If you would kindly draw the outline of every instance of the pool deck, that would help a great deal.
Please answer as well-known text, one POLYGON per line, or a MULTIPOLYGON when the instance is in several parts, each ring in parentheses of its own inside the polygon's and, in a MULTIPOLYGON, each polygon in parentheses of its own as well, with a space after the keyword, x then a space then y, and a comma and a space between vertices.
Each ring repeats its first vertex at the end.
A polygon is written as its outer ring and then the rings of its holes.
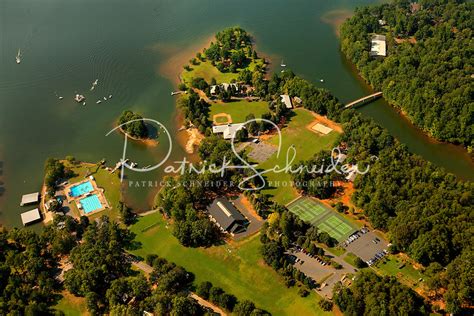
POLYGON ((83 180, 79 182, 69 184, 64 188, 64 192, 66 197, 69 204, 74 203, 78 209, 81 215, 89 216, 95 214, 104 210, 110 208, 109 204, 105 196, 103 189, 98 187, 96 182, 94 178, 90 176, 83 180), (93 195, 93 194, 97 195, 102 207, 93 211, 86 213, 82 207, 79 207, 80 203, 80 200, 86 197, 93 195), (88 182, 92 183, 93 190, 85 194, 78 196, 73 197, 68 194, 71 190, 71 188, 82 184, 88 182))

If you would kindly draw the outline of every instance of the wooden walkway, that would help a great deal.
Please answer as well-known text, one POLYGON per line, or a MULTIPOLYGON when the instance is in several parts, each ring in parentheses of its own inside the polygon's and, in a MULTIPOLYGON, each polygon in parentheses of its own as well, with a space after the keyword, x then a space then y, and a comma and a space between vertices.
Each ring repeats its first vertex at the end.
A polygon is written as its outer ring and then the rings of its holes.
POLYGON ((376 92, 376 93, 366 96, 351 102, 344 106, 346 107, 343 108, 348 108, 364 103, 375 99, 381 96, 382 96, 382 92, 376 92))

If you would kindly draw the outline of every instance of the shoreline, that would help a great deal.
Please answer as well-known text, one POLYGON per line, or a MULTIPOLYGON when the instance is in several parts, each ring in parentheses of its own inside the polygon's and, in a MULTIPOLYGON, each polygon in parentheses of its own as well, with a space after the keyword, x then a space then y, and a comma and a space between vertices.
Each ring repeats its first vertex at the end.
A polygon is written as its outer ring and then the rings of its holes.
POLYGON ((123 127, 119 127, 118 129, 121 134, 125 136, 126 134, 128 138, 132 140, 140 143, 148 147, 154 147, 158 146, 159 142, 158 140, 154 139, 147 138, 145 139, 134 137, 125 133, 125 131, 121 128, 123 127))
MULTIPOLYGON (((461 150, 464 154, 468 156, 472 164, 474 164, 474 155, 468 152, 466 147, 461 144, 452 143, 447 141, 440 140, 432 136, 429 132, 425 131, 420 127, 414 124, 410 119, 407 113, 400 107, 395 104, 390 102, 382 95, 383 101, 387 103, 388 106, 397 112, 397 113, 408 125, 416 130, 428 143, 436 145, 443 145, 451 147, 454 149, 461 150)), ((370 93, 374 93, 375 91, 374 87, 364 78, 357 68, 346 56, 341 50, 340 52, 345 64, 349 67, 352 74, 357 78, 359 82, 363 84, 364 88, 368 90, 370 93)))

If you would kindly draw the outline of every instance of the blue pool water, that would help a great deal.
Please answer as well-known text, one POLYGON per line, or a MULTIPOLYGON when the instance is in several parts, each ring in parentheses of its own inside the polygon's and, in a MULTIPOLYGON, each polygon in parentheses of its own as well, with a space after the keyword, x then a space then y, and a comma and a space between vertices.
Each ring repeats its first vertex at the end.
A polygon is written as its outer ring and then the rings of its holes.
POLYGON ((102 208, 102 206, 97 195, 94 194, 94 195, 89 196, 80 200, 80 202, 84 211, 86 214, 94 211, 98 209, 102 208))
POLYGON ((93 191, 94 189, 90 181, 88 181, 75 186, 74 186, 70 188, 70 196, 73 197, 77 197, 87 193, 93 191))

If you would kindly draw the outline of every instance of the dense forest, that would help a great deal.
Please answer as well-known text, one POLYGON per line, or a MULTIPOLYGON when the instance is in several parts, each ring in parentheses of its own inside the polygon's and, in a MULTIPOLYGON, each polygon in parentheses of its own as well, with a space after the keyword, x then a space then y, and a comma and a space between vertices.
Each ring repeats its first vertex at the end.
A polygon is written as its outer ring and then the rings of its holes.
MULTIPOLYGON (((342 110, 342 106, 333 104, 338 101, 330 97, 323 101, 317 101, 326 93, 301 79, 291 79, 288 83, 302 82, 291 89, 290 95, 300 95, 305 107, 317 113, 326 115, 336 121, 342 123, 344 131, 341 142, 347 146, 348 161, 358 164, 363 171, 368 163, 370 167, 368 174, 356 177, 354 185, 356 189, 352 199, 356 206, 363 210, 375 227, 389 232, 392 252, 403 251, 425 266, 440 265, 450 270, 459 270, 459 275, 451 274, 452 278, 446 277, 446 271, 440 269, 436 277, 444 281, 436 283, 447 289, 445 296, 449 306, 455 310, 463 304, 472 304, 472 291, 464 280, 470 278, 466 270, 454 267, 460 262, 457 258, 468 256, 472 253, 472 225, 474 218, 472 211, 474 183, 458 180, 455 176, 411 153, 385 130, 369 118, 365 117, 353 110, 342 110)), ((308 191, 308 188, 300 188, 304 194, 325 198, 337 193, 337 189, 329 190, 308 191)), ((328 175, 302 173, 294 176, 294 180, 306 180, 313 181, 324 180, 328 175)), ((310 165, 328 155, 320 152, 312 159, 302 163, 310 165)), ((336 181, 340 175, 335 174, 330 177, 336 181)), ((472 261, 468 266, 472 269, 472 261)))
POLYGON ((141 115, 128 110, 126 110, 120 116, 118 121, 118 125, 125 124, 121 128, 124 132, 128 134, 134 138, 143 138, 147 137, 148 132, 145 124, 141 115))
POLYGON ((397 282, 396 278, 392 277, 385 277, 381 278, 371 271, 364 271, 359 274, 350 288, 346 288, 341 286, 335 288, 335 292, 334 301, 340 308, 344 314, 349 316, 370 315, 429 315, 428 311, 424 303, 422 298, 405 286, 397 282))
POLYGON ((140 246, 134 239, 134 234, 117 223, 104 216, 91 223, 85 215, 78 220, 68 216, 56 216, 53 223, 39 234, 26 229, 0 230, 0 315, 64 315, 61 311, 55 310, 55 306, 62 297, 61 292, 65 289, 77 296, 85 298, 87 310, 92 315, 100 315, 104 314, 130 316, 143 315, 145 311, 159 315, 210 315, 208 310, 197 303, 188 293, 194 290, 227 311, 233 311, 237 315, 271 315, 267 312, 257 308, 253 302, 245 300, 241 301, 236 297, 207 282, 194 286, 194 275, 183 268, 156 255, 149 255, 145 262, 153 269, 148 277, 132 269, 132 263, 138 259, 126 252, 140 246))
POLYGON ((447 0, 421 0, 413 4, 408 0, 397 0, 389 3, 357 9, 354 16, 347 20, 341 27, 341 49, 348 59, 354 63, 364 78, 377 90, 383 92, 384 98, 407 115, 411 121, 437 139, 462 144, 471 148, 474 144, 474 115, 472 75, 474 71, 472 60, 474 49, 473 41, 474 5, 471 1, 447 0), (371 36, 374 34, 386 35, 387 57, 370 57, 371 36))

